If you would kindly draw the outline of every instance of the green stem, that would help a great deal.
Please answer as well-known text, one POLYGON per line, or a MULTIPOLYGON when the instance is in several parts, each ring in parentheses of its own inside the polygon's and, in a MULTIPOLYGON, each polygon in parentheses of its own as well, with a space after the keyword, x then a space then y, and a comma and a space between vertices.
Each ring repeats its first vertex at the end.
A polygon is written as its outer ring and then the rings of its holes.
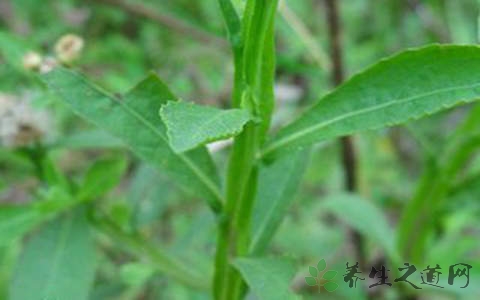
POLYGON ((247 124, 242 134, 238 136, 235 140, 230 158, 227 179, 227 202, 225 208, 224 216, 221 221, 217 245, 217 252, 214 285, 215 299, 238 299, 243 289, 244 291, 244 284, 239 273, 230 265, 230 260, 237 256, 245 255, 247 253, 250 237, 250 221, 252 206, 255 199, 256 181, 256 173, 254 170, 255 152, 256 154, 257 124, 247 124))
POLYGON ((231 259, 248 254, 250 242, 250 225, 254 201, 256 196, 257 178, 256 155, 268 127, 273 104, 274 51, 273 34, 273 26, 278 0, 248 0, 243 18, 242 24, 230 0, 219 0, 220 5, 227 27, 234 57, 235 71, 234 85, 232 99, 232 106, 247 109, 261 122, 251 122, 246 125, 242 133, 235 138, 228 165, 226 185, 226 202, 223 215, 220 220, 215 266, 214 289, 214 297, 218 300, 234 300, 241 299, 246 292, 247 288, 240 274, 230 264, 231 259))

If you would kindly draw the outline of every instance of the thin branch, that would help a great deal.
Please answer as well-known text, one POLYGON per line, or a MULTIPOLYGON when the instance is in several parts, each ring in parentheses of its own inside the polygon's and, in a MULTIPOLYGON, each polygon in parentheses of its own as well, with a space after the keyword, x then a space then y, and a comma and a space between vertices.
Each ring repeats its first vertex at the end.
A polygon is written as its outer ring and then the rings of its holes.
POLYGON ((129 3, 123 0, 99 0, 96 2, 105 4, 122 10, 134 16, 147 19, 169 28, 183 35, 189 36, 197 41, 208 44, 212 44, 223 49, 228 49, 228 44, 226 40, 220 37, 218 37, 205 31, 197 29, 197 28, 183 21, 163 13, 161 13, 139 3, 129 3))
MULTIPOLYGON (((330 44, 330 53, 333 66, 331 72, 331 78, 333 85, 338 86, 344 81, 344 67, 342 54, 341 31, 338 4, 339 0, 325 0, 326 6, 328 29, 330 44)), ((345 172, 345 189, 350 192, 353 192, 357 190, 357 158, 352 137, 349 136, 341 138, 342 152, 343 168, 345 172)), ((361 234, 351 228, 350 232, 351 240, 354 247, 357 258, 360 265, 366 265, 366 256, 363 247, 363 240, 361 234)))
POLYGON ((281 1, 279 7, 279 11, 281 15, 288 24, 295 32, 303 43, 312 58, 319 67, 324 70, 329 71, 331 67, 331 64, 328 56, 315 39, 309 30, 293 10, 291 10, 285 1, 281 1))

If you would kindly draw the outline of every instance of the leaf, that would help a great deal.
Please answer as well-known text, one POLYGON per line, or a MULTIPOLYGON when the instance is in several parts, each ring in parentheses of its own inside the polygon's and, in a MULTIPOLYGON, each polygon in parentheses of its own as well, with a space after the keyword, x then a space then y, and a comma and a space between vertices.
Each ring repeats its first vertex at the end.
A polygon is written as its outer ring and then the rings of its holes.
POLYGON ((30 231, 43 222, 52 217, 70 208, 77 203, 68 192, 64 190, 61 186, 53 186, 39 194, 39 199, 27 205, 0 205, 0 247, 5 246, 9 246, 17 239, 21 238, 30 231))
POLYGON ((385 250, 392 260, 397 261, 399 256, 395 248, 395 234, 381 210, 369 202, 353 194, 338 194, 327 198, 322 205, 322 207, 325 211, 333 214, 338 218, 357 230, 365 236, 373 240, 385 250))
POLYGON ((127 165, 124 157, 116 158, 106 158, 98 160, 90 167, 85 176, 84 181, 78 195, 79 200, 92 200, 105 194, 119 183, 125 171, 127 165))
POLYGON ((241 25, 241 21, 235 8, 231 0, 218 0, 218 1, 226 27, 228 35, 228 37, 235 59, 239 58, 241 54, 242 48, 241 25))
POLYGON ((37 225, 40 219, 40 214, 29 205, 24 206, 0 206, 0 246, 5 246, 9 245, 16 239, 21 237, 30 230, 36 225, 37 225))
POLYGON ((172 187, 170 182, 161 177, 156 170, 143 163, 131 177, 127 197, 129 205, 132 209, 132 225, 136 228, 147 225, 157 221, 161 217, 162 213, 171 203, 172 197, 177 191, 172 187))
POLYGON ((333 280, 338 273, 339 272, 332 270, 328 270, 330 271, 325 272, 322 277, 323 279, 328 280, 333 280))
POLYGON ((215 167, 207 151, 203 148, 179 155, 175 154, 169 147, 164 125, 158 115, 159 108, 169 100, 177 99, 161 81, 156 75, 152 74, 142 81, 132 90, 121 101, 102 91, 76 73, 62 68, 57 68, 42 77, 48 87, 69 104, 76 113, 122 140, 140 157, 167 174, 186 190, 205 199, 214 211, 220 211, 222 198, 219 188, 219 181, 215 167))
POLYGON ((295 121, 281 130, 264 148, 263 155, 271 155, 275 153, 306 146, 328 139, 351 134, 355 132, 380 128, 404 123, 454 106, 461 103, 472 102, 480 97, 480 82, 476 76, 480 71, 480 48, 476 46, 435 45, 406 51, 381 61, 364 71, 356 75, 316 103, 295 121))
POLYGON ((314 286, 318 285, 317 280, 316 278, 312 277, 305 277, 305 282, 308 283, 306 284, 310 286, 314 286))
POLYGON ((74 149, 104 148, 120 148, 125 145, 118 139, 109 134, 102 130, 91 130, 89 131, 83 131, 76 133, 69 134, 68 136, 62 137, 51 146, 56 147, 74 149))
POLYGON ((154 274, 156 270, 152 265, 141 263, 128 263, 121 266, 120 273, 123 282, 127 285, 131 287, 140 287, 147 282, 148 279, 154 274))
POLYGON ((72 194, 62 186, 58 185, 54 185, 45 190, 42 190, 39 196, 39 201, 34 202, 34 208, 44 216, 53 216, 67 210, 71 209, 75 205, 79 203, 78 199, 74 198, 72 194))
POLYGON ((333 282, 328 282, 323 285, 323 286, 328 292, 332 292, 336 290, 339 287, 337 283, 333 282))
POLYGON ((210 142, 229 138, 235 136, 240 133, 247 122, 251 120, 251 116, 247 110, 237 109, 224 110, 212 107, 196 105, 194 104, 180 101, 178 102, 169 102, 161 108, 160 115, 167 128, 167 133, 172 149, 178 153, 187 151, 210 142))
POLYGON ((233 263, 234 267, 240 272, 253 292, 259 300, 282 299, 300 299, 290 290, 290 285, 295 273, 294 265, 288 260, 276 258, 237 258, 233 263))
POLYGON ((250 249, 251 253, 258 254, 265 251, 269 243, 273 237, 292 203, 295 199, 295 194, 297 191, 301 181, 309 159, 309 155, 308 151, 300 151, 289 156, 282 157, 270 165, 262 165, 260 169, 257 196, 253 213, 252 225, 253 231, 250 249))
POLYGON ((311 266, 309 268, 309 272, 313 277, 317 277, 318 276, 318 272, 316 268, 311 266))
POLYGON ((326 269, 326 265, 327 267, 325 259, 322 259, 318 262, 317 267, 318 271, 321 272, 326 269))
POLYGON ((23 57, 31 48, 26 41, 24 41, 13 35, 4 31, 0 31, 0 53, 7 63, 15 67, 19 71, 25 72, 25 69, 23 68, 22 61, 23 57))
POLYGON ((10 300, 66 299, 73 300, 84 300, 88 299, 89 292, 93 284, 96 266, 96 256, 94 243, 90 235, 88 224, 81 213, 57 219, 46 226, 27 243, 16 267, 10 289, 10 300))

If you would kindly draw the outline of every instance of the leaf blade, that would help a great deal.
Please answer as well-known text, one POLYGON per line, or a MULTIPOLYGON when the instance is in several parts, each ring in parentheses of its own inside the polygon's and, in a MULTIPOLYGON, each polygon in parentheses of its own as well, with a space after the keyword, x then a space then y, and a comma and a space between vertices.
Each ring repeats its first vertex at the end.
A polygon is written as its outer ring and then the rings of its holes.
POLYGON ((255 254, 259 254, 265 250, 276 232, 289 208, 295 199, 295 194, 299 186, 306 167, 309 160, 309 155, 308 151, 299 151, 291 156, 287 156, 280 158, 270 165, 261 167, 259 174, 259 185, 257 193, 257 198, 253 212, 252 225, 253 231, 250 252, 255 254))
POLYGON ((294 148, 303 147, 327 139, 351 134, 358 131, 375 129, 400 124, 412 119, 416 119, 459 104, 473 101, 478 99, 480 95, 480 81, 476 80, 474 74, 480 72, 480 48, 476 46, 435 45, 406 51, 383 60, 362 72, 356 75, 316 103, 294 122, 284 128, 267 144, 262 153, 268 155, 294 148), (451 76, 452 70, 456 71, 455 76, 451 76))
POLYGON ((167 128, 167 133, 171 146, 175 152, 179 153, 187 151, 208 143, 232 137, 238 134, 242 131, 245 124, 252 119, 248 111, 241 109, 234 109, 224 110, 212 107, 197 105, 190 103, 181 101, 177 102, 170 102, 163 106, 160 111, 160 115, 167 128))
POLYGON ((121 139, 141 158, 152 163, 155 167, 165 172, 185 189, 193 194, 202 196, 213 210, 217 212, 221 209, 222 199, 215 167, 207 151, 202 148, 183 154, 178 155, 170 149, 163 124, 158 114, 158 108, 168 100, 176 100, 176 98, 160 80, 159 78, 152 74, 140 83, 126 95, 124 100, 120 101, 101 90, 76 73, 62 68, 58 68, 46 74, 42 78, 50 89, 60 96, 77 114, 121 139))
POLYGON ((295 274, 295 270, 294 266, 289 260, 276 258, 237 258, 233 264, 242 275, 254 293, 260 300, 279 299, 283 299, 287 300, 299 299, 290 288, 290 284, 295 274))
POLYGON ((77 196, 80 201, 85 200, 92 200, 105 194, 119 183, 126 169, 127 165, 126 160, 121 157, 110 157, 106 158, 100 159, 93 164, 87 171, 81 188, 77 196))
POLYGON ((62 299, 83 300, 88 299, 88 295, 93 282, 96 266, 96 258, 95 248, 84 216, 79 214, 62 219, 58 219, 44 227, 39 233, 28 242, 16 268, 10 291, 9 299, 14 300, 19 299, 23 300, 36 299, 62 299))
POLYGON ((41 221, 41 215, 29 205, 27 206, 0 206, 0 246, 4 246, 8 245, 13 241, 18 238, 22 236, 36 225, 41 221))
POLYGON ((353 194, 345 194, 330 195, 322 204, 322 207, 327 211, 333 214, 367 237, 372 239, 382 247, 393 261, 399 261, 399 254, 395 247, 395 234, 392 228, 391 228, 381 210, 371 203, 353 194))

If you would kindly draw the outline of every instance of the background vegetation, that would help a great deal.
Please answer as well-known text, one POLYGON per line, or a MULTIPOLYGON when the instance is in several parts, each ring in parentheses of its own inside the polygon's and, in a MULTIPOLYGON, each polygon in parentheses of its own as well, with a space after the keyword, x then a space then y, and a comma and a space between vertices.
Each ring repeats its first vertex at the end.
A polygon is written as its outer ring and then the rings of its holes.
MULTIPOLYGON (((61 59, 56 44, 67 34, 75 34, 84 45, 75 60, 66 59, 65 64, 79 70, 104 89, 122 95, 151 71, 159 75, 179 98, 206 105, 227 108, 231 98, 234 67, 220 8, 216 0, 137 1, 117 0, 85 1, 61 0, 0 0, 0 239, 0 299, 36 299, 38 294, 55 290, 66 299, 210 299, 208 276, 212 271, 216 242, 216 218, 200 199, 179 189, 165 176, 132 154, 120 141, 81 119, 41 83, 29 66, 26 56, 33 51, 41 56, 61 59)), ((259 183, 270 187, 261 197, 272 200, 286 195, 286 214, 266 251, 269 256, 289 257, 295 278, 278 286, 275 275, 284 271, 265 269, 266 286, 279 292, 287 285, 298 297, 332 299, 477 299, 480 294, 480 162, 478 155, 480 109, 472 103, 399 126, 355 134, 352 138, 355 162, 353 172, 345 161, 345 141, 327 141, 295 156, 285 163, 273 166, 272 176, 259 183), (412 281, 420 282, 419 272, 429 265, 439 264, 443 269, 442 281, 446 282, 449 264, 464 262, 473 266, 468 288, 425 289, 418 293, 402 282, 391 288, 368 289, 369 280, 350 290, 343 280, 345 264, 359 261, 366 278, 372 266, 387 265, 391 281, 398 277, 397 268, 403 267, 403 261, 395 259, 397 253, 409 253, 410 262, 418 266, 412 281), (307 285, 308 266, 316 266, 320 259, 326 259, 329 269, 337 270, 338 289, 332 294, 307 285), (356 185, 350 189, 345 179, 355 176, 356 185), (419 238, 412 234, 425 227, 430 229, 419 238), (302 181, 298 189, 287 184, 293 180, 302 181), (354 190, 354 195, 345 196, 345 189, 354 190)), ((351 0, 339 1, 340 47, 345 78, 398 51, 433 43, 476 44, 479 39, 479 4, 477 0, 351 0)), ((276 19, 276 60, 275 109, 272 122, 273 131, 296 117, 303 109, 329 92, 336 83, 332 27, 327 1, 314 0, 296 1, 282 1, 276 19)), ((225 172, 230 143, 220 142, 208 146, 218 169, 225 172)), ((262 215, 261 208, 254 211, 254 225, 257 217, 262 215)), ((241 6, 243 1, 232 1, 241 6)))

